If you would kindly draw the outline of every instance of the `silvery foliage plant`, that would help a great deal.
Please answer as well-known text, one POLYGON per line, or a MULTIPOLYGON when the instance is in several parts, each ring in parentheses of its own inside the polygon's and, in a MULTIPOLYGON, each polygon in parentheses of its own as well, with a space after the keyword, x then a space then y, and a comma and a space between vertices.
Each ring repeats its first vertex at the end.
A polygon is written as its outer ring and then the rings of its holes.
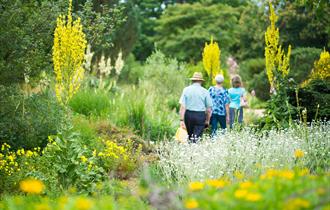
POLYGON ((165 180, 172 182, 185 182, 195 180, 200 180, 224 177, 232 178, 236 172, 248 176, 255 176, 270 168, 283 168, 292 169, 298 164, 302 167, 307 167, 313 170, 323 166, 323 170, 329 170, 330 148, 330 122, 325 122, 307 126, 301 125, 297 125, 293 128, 281 130, 273 130, 261 132, 257 132, 250 128, 244 128, 240 131, 228 131, 224 133, 220 133, 213 140, 209 138, 205 138, 197 144, 184 144, 174 141, 164 142, 158 145, 158 151, 159 159, 158 166, 165 180), (304 157, 297 159, 295 156, 295 150, 300 150, 304 152, 304 157))

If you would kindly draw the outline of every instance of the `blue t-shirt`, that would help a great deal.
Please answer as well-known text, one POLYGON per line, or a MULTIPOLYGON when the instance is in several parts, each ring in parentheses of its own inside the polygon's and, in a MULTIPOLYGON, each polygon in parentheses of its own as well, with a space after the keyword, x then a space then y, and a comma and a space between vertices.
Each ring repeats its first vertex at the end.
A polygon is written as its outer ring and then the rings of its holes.
POLYGON ((226 111, 225 107, 228 103, 229 105, 229 98, 227 90, 223 88, 218 88, 213 86, 209 88, 209 92, 211 97, 213 106, 212 109, 212 114, 216 114, 221 116, 225 116, 226 115, 226 111))
POLYGON ((240 87, 236 88, 231 88, 228 90, 230 102, 229 107, 232 108, 239 109, 240 107, 240 101, 241 97, 245 95, 245 89, 240 87))

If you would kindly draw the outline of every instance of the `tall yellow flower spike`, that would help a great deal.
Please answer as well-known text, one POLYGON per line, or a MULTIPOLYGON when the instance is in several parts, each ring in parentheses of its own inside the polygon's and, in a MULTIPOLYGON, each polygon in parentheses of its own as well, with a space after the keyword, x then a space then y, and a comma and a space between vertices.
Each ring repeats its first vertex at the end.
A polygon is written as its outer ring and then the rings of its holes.
POLYGON ((220 56, 221 52, 217 42, 213 42, 213 37, 211 37, 211 40, 209 44, 205 42, 205 46, 203 52, 203 62, 204 68, 212 81, 213 81, 215 75, 221 73, 220 66, 220 56))
POLYGON ((54 70, 56 77, 56 82, 55 89, 57 98, 59 102, 63 104, 67 104, 70 99, 77 91, 84 76, 84 70, 82 66, 84 59, 84 55, 87 43, 80 19, 73 21, 72 16, 72 0, 69 0, 69 5, 68 12, 67 16, 61 14, 57 19, 57 25, 54 34, 53 56, 54 70))
POLYGON ((325 80, 329 80, 330 78, 330 56, 329 52, 324 49, 324 50, 325 51, 321 52, 319 60, 315 61, 314 64, 312 71, 308 77, 301 85, 301 87, 306 87, 311 81, 316 79, 325 80))
POLYGON ((281 74, 282 77, 286 77, 289 73, 289 66, 291 50, 291 46, 289 45, 287 54, 284 54, 284 50, 283 50, 281 45, 279 45, 279 30, 275 25, 276 21, 278 20, 271 2, 269 2, 270 15, 269 18, 271 24, 267 28, 266 32, 265 33, 265 45, 266 43, 265 51, 266 71, 268 78, 269 81, 272 87, 275 87, 275 71, 276 71, 281 74))

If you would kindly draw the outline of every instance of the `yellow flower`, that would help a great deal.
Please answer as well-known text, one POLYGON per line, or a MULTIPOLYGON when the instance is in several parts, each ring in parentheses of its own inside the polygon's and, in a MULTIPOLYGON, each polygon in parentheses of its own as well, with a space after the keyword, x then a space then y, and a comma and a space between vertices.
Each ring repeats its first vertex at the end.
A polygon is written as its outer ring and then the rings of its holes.
POLYGON ((185 207, 188 209, 193 209, 198 208, 199 204, 198 203, 195 199, 188 199, 190 200, 186 200, 185 203, 185 207))
POLYGON ((240 188, 245 189, 247 189, 253 186, 253 183, 249 181, 244 181, 246 182, 243 182, 239 184, 240 188))
POLYGON ((243 179, 244 178, 244 174, 238 171, 235 171, 234 176, 238 179, 243 179))
POLYGON ((256 201, 260 201, 262 198, 261 194, 257 193, 248 193, 245 198, 247 201, 256 202, 256 201))
POLYGON ((260 179, 264 180, 265 179, 272 179, 274 177, 278 176, 279 172, 277 170, 273 169, 269 169, 269 171, 268 169, 264 175, 263 173, 260 177, 260 179))
POLYGON ((79 199, 78 197, 75 203, 75 205, 76 209, 81 210, 88 210, 92 208, 93 204, 94 203, 90 200, 86 198, 80 197, 79 199))
POLYGON ((325 188, 319 187, 321 188, 319 188, 316 190, 318 195, 324 195, 326 192, 325 188))
POLYGON ((295 174, 294 173, 293 171, 289 170, 284 170, 279 173, 279 177, 280 177, 291 180, 292 179, 293 179, 295 174))
POLYGON ((26 157, 30 157, 33 156, 33 152, 29 150, 26 152, 26 157))
POLYGON ((45 187, 43 183, 41 181, 34 179, 28 179, 20 182, 20 189, 24 192, 32 194, 41 194, 45 187))
POLYGON ((283 210, 298 210, 304 208, 309 208, 310 206, 310 202, 307 200, 300 198, 293 198, 295 199, 290 199, 289 202, 288 200, 284 206, 283 210))
POLYGON ((294 156, 297 158, 302 158, 304 156, 304 152, 302 150, 298 149, 294 151, 294 156))
POLYGON ((223 188, 226 184, 227 183, 223 180, 207 180, 206 182, 209 186, 217 188, 223 188))
POLYGON ((80 158, 82 162, 82 163, 86 163, 88 159, 83 155, 81 156, 80 157, 80 158))
POLYGON ((301 86, 304 87, 309 84, 309 82, 315 79, 328 80, 330 77, 330 54, 328 51, 324 50, 325 51, 321 52, 319 60, 314 63, 314 66, 311 73, 306 81, 303 82, 301 86))
POLYGON ((202 190, 204 187, 204 183, 200 182, 190 182, 189 185, 189 190, 191 191, 195 191, 202 190))
POLYGON ((68 201, 68 197, 64 196, 63 196, 59 198, 58 201, 58 208, 60 209, 64 209, 64 208, 68 201))
POLYGON ((211 39, 210 44, 205 43, 205 46, 203 52, 203 64, 206 71, 212 81, 217 74, 221 73, 220 66, 220 56, 221 52, 217 42, 213 42, 213 37, 211 37, 211 39))
POLYGON ((269 3, 270 13, 269 19, 271 24, 266 30, 265 35, 265 45, 266 43, 265 51, 265 55, 266 73, 271 87, 276 87, 276 73, 279 73, 284 79, 289 73, 289 67, 291 50, 291 46, 289 45, 287 54, 285 55, 281 45, 279 45, 279 37, 280 39, 279 30, 275 24, 278 18, 270 1, 269 3))
POLYGON ((310 174, 310 172, 308 168, 304 168, 302 169, 298 172, 299 177, 300 176, 305 176, 309 174, 310 174))
POLYGON ((248 193, 248 191, 244 189, 239 189, 235 191, 234 195, 235 197, 241 199, 239 198, 244 198, 248 193))
POLYGON ((46 203, 40 203, 42 204, 38 204, 35 206, 35 210, 50 210, 51 209, 49 205, 46 203))
POLYGON ((54 34, 53 57, 54 70, 56 77, 55 76, 56 81, 55 88, 56 96, 59 102, 64 104, 68 103, 69 99, 77 92, 79 88, 84 75, 84 70, 82 66, 85 56, 85 51, 87 43, 80 19, 80 18, 74 21, 72 19, 72 0, 69 0, 68 16, 60 15, 57 19, 57 25, 54 34))

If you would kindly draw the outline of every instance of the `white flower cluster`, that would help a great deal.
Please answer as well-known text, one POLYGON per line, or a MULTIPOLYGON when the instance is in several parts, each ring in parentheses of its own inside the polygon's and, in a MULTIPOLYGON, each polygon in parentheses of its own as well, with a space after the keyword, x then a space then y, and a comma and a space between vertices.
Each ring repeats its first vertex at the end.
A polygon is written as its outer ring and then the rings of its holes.
POLYGON ((309 155, 300 160, 306 165, 307 164, 312 167, 318 167, 319 161, 329 163, 330 155, 330 122, 315 126, 306 127, 301 125, 294 128, 283 130, 274 130, 258 133, 247 127, 241 131, 226 132, 225 134, 219 134, 216 141, 207 139, 197 144, 182 144, 174 141, 161 143, 158 147, 159 160, 158 165, 164 177, 168 181, 183 182, 195 180, 202 180, 212 178, 218 178, 224 176, 232 177, 235 172, 240 172, 247 176, 258 175, 263 171, 270 168, 293 168, 297 162, 295 155, 295 151, 299 149, 309 155))

